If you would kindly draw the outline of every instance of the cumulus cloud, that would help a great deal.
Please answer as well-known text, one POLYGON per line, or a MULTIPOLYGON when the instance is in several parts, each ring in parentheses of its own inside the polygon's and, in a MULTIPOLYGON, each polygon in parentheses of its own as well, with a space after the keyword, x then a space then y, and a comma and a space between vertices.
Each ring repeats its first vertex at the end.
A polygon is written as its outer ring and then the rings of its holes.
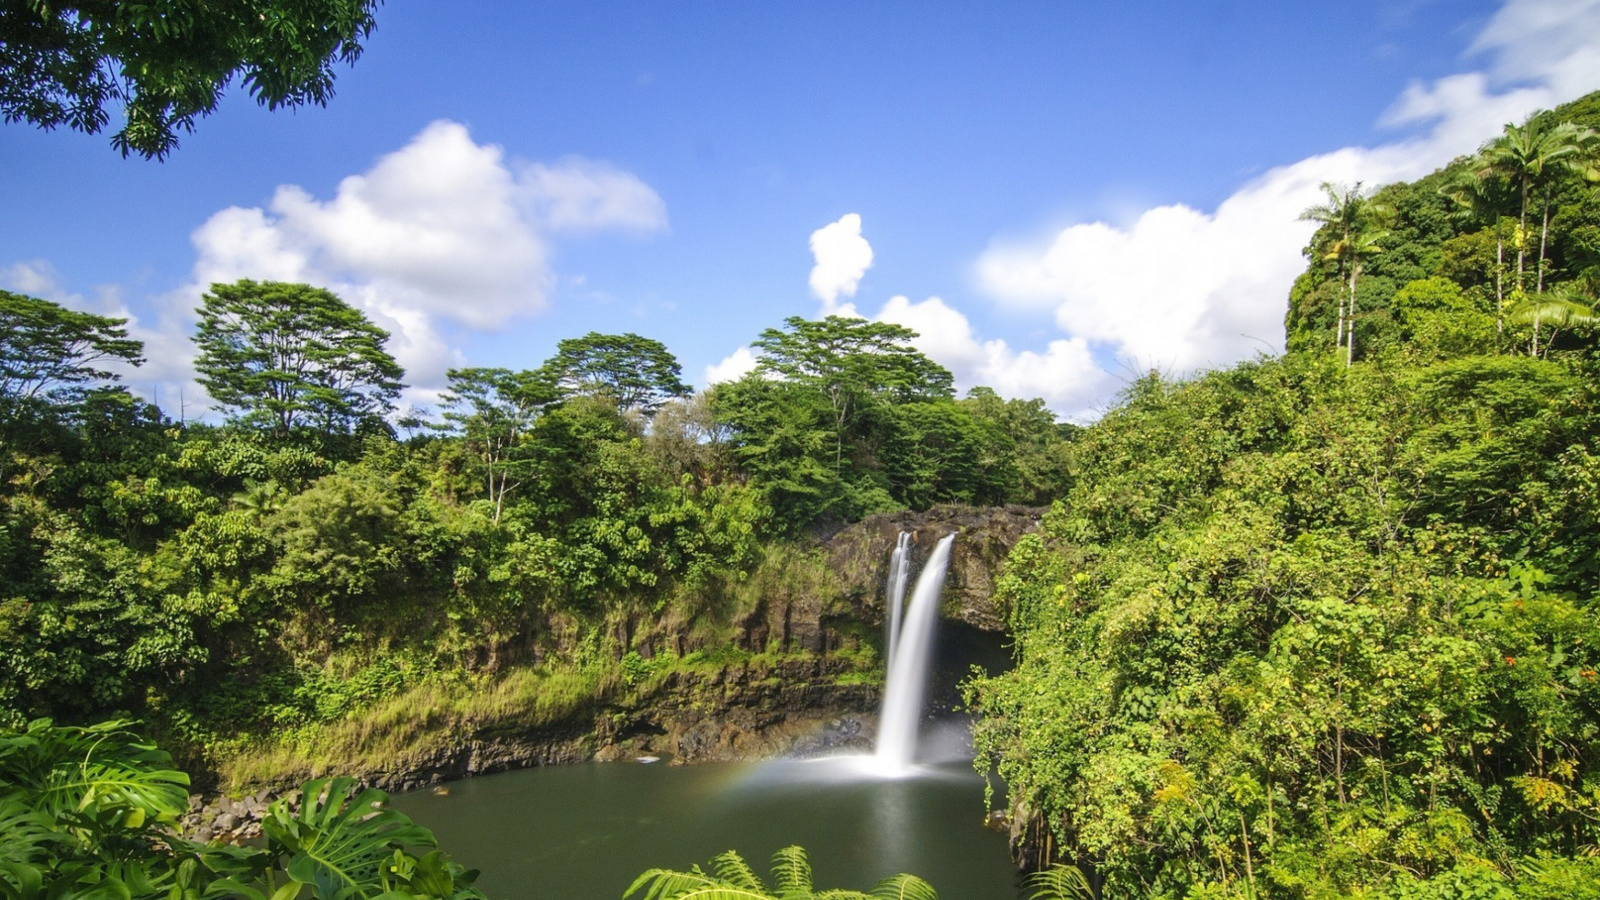
POLYGON ((1282 321, 1289 287, 1304 265, 1301 251, 1315 228, 1297 216, 1322 199, 1321 182, 1377 184, 1420 177, 1461 154, 1471 153, 1505 123, 1574 97, 1600 83, 1600 0, 1510 0, 1488 23, 1473 48, 1492 57, 1488 69, 1410 85, 1380 120, 1387 125, 1422 127, 1421 135, 1371 148, 1345 148, 1278 167, 1249 182, 1209 213, 1178 204, 1150 208, 1126 228, 1100 222, 1072 225, 1040 243, 995 243, 977 259, 976 276, 982 290, 1004 303, 1052 310, 1061 331, 1138 364, 1180 370, 1228 364, 1262 351, 1282 349, 1282 321))
POLYGON ((920 334, 912 343, 928 357, 951 370, 959 392, 981 385, 990 387, 1004 397, 1041 398, 1057 413, 1076 420, 1094 419, 1114 380, 1095 363, 1086 340, 1075 338, 1051 341, 1044 352, 1013 350, 1003 339, 979 340, 966 316, 936 296, 916 303, 901 295, 892 297, 875 318, 904 326, 920 334))
POLYGON ((302 281, 328 287, 392 333, 389 349, 406 369, 410 383, 420 386, 412 399, 429 400, 449 367, 464 363, 446 333, 451 326, 490 331, 545 308, 554 279, 550 264, 551 240, 557 236, 606 232, 653 234, 667 229, 665 203, 638 177, 601 162, 571 157, 551 165, 508 163, 502 147, 476 143, 462 124, 443 120, 430 124, 402 148, 384 156, 367 172, 342 179, 331 198, 321 199, 295 184, 279 187, 266 207, 230 207, 211 216, 191 237, 197 253, 192 284, 171 298, 174 306, 191 307, 209 284, 244 279, 302 281))
POLYGON ((648 234, 667 230, 666 206, 655 191, 637 177, 604 163, 572 157, 555 166, 533 164, 523 168, 519 179, 539 222, 553 233, 587 233, 605 230, 619 230, 648 234))
POLYGON ((823 315, 853 314, 853 307, 837 303, 840 297, 854 297, 865 273, 873 263, 872 246, 861 236, 861 215, 850 213, 812 233, 810 237, 810 248, 815 262, 809 280, 811 290, 823 303, 823 315))
POLYGON ((748 346, 742 346, 718 363, 705 366, 704 383, 710 385, 737 380, 755 369, 758 362, 758 355, 748 346))

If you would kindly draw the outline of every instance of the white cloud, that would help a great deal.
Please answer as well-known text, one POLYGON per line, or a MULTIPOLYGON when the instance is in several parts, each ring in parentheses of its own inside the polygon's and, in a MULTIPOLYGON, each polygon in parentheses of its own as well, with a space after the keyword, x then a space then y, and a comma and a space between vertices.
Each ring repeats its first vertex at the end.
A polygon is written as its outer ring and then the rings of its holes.
POLYGON ((637 177, 604 163, 571 157, 555 164, 508 165, 501 147, 476 143, 463 125, 443 120, 430 124, 404 147, 381 158, 369 171, 342 179, 332 198, 321 200, 297 185, 280 186, 265 209, 232 207, 216 213, 191 235, 197 252, 192 283, 171 300, 187 310, 210 284, 243 278, 302 281, 324 286, 359 308, 392 334, 389 349, 406 369, 414 401, 429 402, 442 384, 445 370, 464 362, 446 335, 446 325, 490 331, 545 308, 554 279, 550 265, 550 241, 553 236, 601 232, 658 233, 668 226, 662 198, 637 177))
POLYGON ((704 374, 704 384, 710 385, 737 380, 746 374, 754 370, 758 362, 758 356, 747 346, 742 346, 718 363, 706 366, 704 374))
POLYGON ((665 231, 667 227, 666 207, 658 194, 636 176, 603 163, 573 157, 554 167, 536 163, 521 170, 520 179, 541 224, 551 232, 585 233, 606 230, 621 230, 647 234, 665 231))
POLYGON ((1472 51, 1492 54, 1491 73, 1499 85, 1532 84, 1543 85, 1558 102, 1576 97, 1593 90, 1600 84, 1600 0, 1511 0, 1496 13, 1472 46, 1472 51))
POLYGON ((936 296, 916 304, 904 296, 891 297, 877 316, 877 320, 902 325, 919 333, 913 344, 931 359, 951 370, 959 393, 979 385, 991 387, 1004 397, 1043 398, 1052 410, 1071 419, 1084 420, 1095 418, 1111 386, 1112 378, 1094 362, 1087 342, 1081 338, 1051 341, 1043 353, 1012 350, 1004 340, 979 341, 966 316, 936 296))
POLYGON ((1409 86, 1382 118, 1384 124, 1426 126, 1422 135, 1373 148, 1346 148, 1276 168, 1249 182, 1210 213, 1175 204, 1148 209, 1126 228, 1098 222, 1069 226, 1041 244, 996 244, 980 256, 975 269, 980 287, 1002 302, 1051 309, 1061 330, 1138 364, 1182 371, 1227 364, 1282 345, 1282 322, 1289 288, 1305 262, 1300 252, 1315 228, 1297 216, 1322 199, 1320 182, 1379 184, 1418 177, 1463 154, 1534 109, 1555 105, 1600 85, 1600 0, 1510 0, 1492 19, 1473 46, 1494 56, 1487 72, 1467 73, 1409 86))
POLYGON ((856 294, 860 281, 873 262, 872 246, 861 236, 861 216, 851 212, 840 219, 813 232, 810 237, 810 247, 815 263, 810 274, 809 283, 812 291, 823 303, 822 315, 847 314, 841 311, 849 304, 839 305, 839 296, 852 297, 856 294))

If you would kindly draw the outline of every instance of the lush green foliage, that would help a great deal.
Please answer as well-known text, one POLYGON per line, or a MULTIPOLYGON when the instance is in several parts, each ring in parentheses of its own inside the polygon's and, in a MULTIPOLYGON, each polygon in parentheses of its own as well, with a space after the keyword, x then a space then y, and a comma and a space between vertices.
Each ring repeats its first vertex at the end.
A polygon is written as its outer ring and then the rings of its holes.
POLYGON ((727 426, 731 458, 754 478, 783 526, 792 532, 814 524, 852 521, 870 513, 940 503, 1044 502, 1067 479, 1055 452, 1066 438, 1040 401, 1001 401, 991 390, 979 387, 967 401, 952 400, 951 374, 909 345, 914 333, 897 325, 831 316, 819 322, 790 318, 783 329, 768 329, 752 344, 763 352, 757 370, 739 381, 718 386, 711 398, 716 418, 727 426))
POLYGON ((384 349, 389 335, 331 292, 301 284, 244 280, 229 284, 214 284, 202 298, 195 341, 199 351, 194 364, 212 399, 243 422, 272 428, 280 438, 308 426, 327 434, 348 434, 357 424, 381 422, 401 388, 402 369, 384 349))
POLYGON ((435 849, 433 834, 386 806, 387 795, 373 789, 357 790, 349 779, 311 781, 294 795, 272 803, 263 821, 263 844, 249 847, 194 842, 174 834, 176 820, 187 808, 188 776, 171 768, 168 755, 138 740, 120 721, 73 729, 38 719, 20 730, 0 730, 0 895, 21 900, 66 897, 121 898, 128 900, 216 897, 286 900, 301 896, 324 900, 375 897, 469 900, 484 897, 470 886, 476 876, 435 849))
MULTIPOLYGON (((1574 308, 1522 314, 1529 302, 1592 305, 1595 268, 1581 231, 1599 223, 1600 193, 1574 164, 1525 183, 1491 165, 1498 141, 1479 160, 1373 194, 1367 212, 1382 219, 1358 283, 1348 245, 1363 228, 1337 213, 1369 202, 1363 193, 1334 191, 1290 306, 1290 355, 1172 384, 1151 376, 1129 388, 1122 405, 1064 447, 1074 479, 1038 532, 1015 547, 1000 590, 1012 608, 1019 664, 1012 673, 973 682, 981 766, 996 766, 1024 823, 1033 862, 1078 864, 1104 897, 1600 897, 1600 531, 1600 405, 1589 316, 1574 308), (1463 173, 1482 188, 1475 204, 1451 199, 1463 173), (1520 215, 1525 184, 1529 228, 1500 219, 1520 215), (1548 234, 1533 225, 1550 199, 1548 234)), ((1531 129, 1582 136, 1554 123, 1595 114, 1592 102, 1507 128, 1508 141, 1531 129)))
POLYGON ((192 131, 196 119, 214 112, 227 85, 239 74, 252 96, 270 108, 325 103, 332 94, 333 61, 354 62, 373 27, 374 0, 320 0, 314 3, 261 0, 216 4, 194 4, 163 0, 148 3, 52 2, 4 0, 0 4, 0 113, 6 122, 25 121, 47 129, 62 125, 87 133, 98 133, 109 121, 108 105, 121 103, 127 121, 111 138, 114 148, 160 159, 176 147, 178 131, 192 131))
POLYGON ((1498 327, 1485 349, 1517 350, 1535 355, 1587 345, 1588 313, 1600 288, 1600 207, 1594 188, 1600 144, 1600 107, 1593 95, 1555 110, 1537 113, 1520 125, 1510 124, 1478 152, 1415 182, 1388 185, 1373 193, 1330 185, 1330 202, 1307 211, 1306 217, 1326 223, 1306 250, 1311 264, 1292 290, 1286 322, 1291 351, 1342 345, 1350 359, 1381 353, 1405 343, 1402 312, 1395 299, 1410 283, 1436 276, 1455 282, 1472 314, 1490 317, 1498 327), (1553 320, 1537 311, 1558 298, 1574 304, 1553 320), (1512 322, 1510 314, 1520 306, 1523 314, 1512 322))
POLYGON ((136 366, 143 362, 141 342, 127 338, 126 320, 73 311, 37 298, 0 291, 0 427, 16 419, 82 402, 85 385, 117 379, 116 373, 96 366, 113 360, 136 366))
POLYGON ((547 378, 567 393, 606 397, 621 409, 652 413, 667 399, 688 396, 692 391, 681 380, 681 366, 662 343, 636 334, 609 335, 592 332, 580 338, 562 340, 558 344, 557 354, 542 367, 547 378))
MULTIPOLYGON (((0 403, 30 412, 6 422, 0 462, 0 721, 15 726, 42 715, 77 724, 110 716, 141 717, 190 764, 222 777, 271 777, 255 763, 266 758, 312 773, 317 734, 329 754, 345 725, 394 731, 351 744, 350 755, 379 764, 438 736, 399 717, 459 723, 479 709, 464 686, 522 703, 524 718, 574 714, 631 680, 626 662, 685 657, 745 634, 746 652, 765 653, 766 629, 735 625, 792 593, 773 572, 793 573, 799 553, 780 538, 842 514, 957 499, 1040 498, 1059 475, 1062 434, 1038 402, 1003 401, 987 392, 959 402, 948 397, 948 375, 904 347, 905 333, 843 322, 827 328, 887 341, 889 361, 840 357, 836 366, 882 374, 873 391, 852 398, 851 462, 833 466, 834 415, 788 423, 816 453, 763 462, 748 451, 766 437, 743 429, 706 396, 682 398, 676 361, 657 343, 631 334, 564 341, 556 358, 535 370, 454 369, 440 424, 401 444, 381 418, 402 374, 383 348, 385 335, 337 297, 310 286, 244 281, 214 286, 201 309, 199 366, 212 392, 236 414, 224 427, 176 422, 126 393, 106 389, 100 356, 138 359, 119 322, 70 312, 45 301, 8 295, 6 309, 29 326, 12 332, 0 403), (814 460, 825 467, 825 503, 790 503, 783 478, 814 460), (838 503, 846 489, 858 489, 866 501, 838 503), (444 703, 437 711, 411 702, 425 696, 444 703)), ((749 392, 818 398, 810 383, 750 380, 749 392)))

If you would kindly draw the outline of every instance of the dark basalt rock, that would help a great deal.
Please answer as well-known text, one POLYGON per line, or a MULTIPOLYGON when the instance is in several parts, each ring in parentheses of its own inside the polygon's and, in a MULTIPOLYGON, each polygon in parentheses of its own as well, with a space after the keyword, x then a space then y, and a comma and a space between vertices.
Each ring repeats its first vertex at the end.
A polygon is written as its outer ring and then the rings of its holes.
POLYGON ((852 606, 863 620, 880 624, 884 617, 885 590, 889 561, 900 531, 912 532, 912 570, 914 574, 940 539, 951 532, 957 533, 941 601, 941 616, 987 631, 1004 631, 1010 614, 994 597, 995 583, 1004 560, 1021 536, 1036 529, 1045 509, 1019 506, 977 507, 943 505, 919 513, 910 511, 873 516, 839 531, 824 543, 832 568, 840 575, 852 606))

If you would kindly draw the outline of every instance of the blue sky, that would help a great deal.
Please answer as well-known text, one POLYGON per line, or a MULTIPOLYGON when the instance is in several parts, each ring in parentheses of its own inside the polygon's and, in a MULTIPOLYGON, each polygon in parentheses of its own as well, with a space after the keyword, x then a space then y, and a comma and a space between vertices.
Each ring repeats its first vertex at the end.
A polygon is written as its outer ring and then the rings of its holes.
POLYGON ((237 91, 164 163, 120 159, 102 137, 0 125, 0 286, 132 318, 152 358, 128 383, 171 398, 188 378, 190 311, 207 283, 244 277, 308 280, 331 287, 391 331, 416 403, 430 403, 450 365, 537 366, 563 337, 630 330, 665 341, 699 385, 749 366, 747 344, 763 328, 829 311, 891 319, 922 331, 922 349, 957 373, 958 385, 991 384, 1010 396, 1044 396, 1061 415, 1092 419, 1134 371, 1187 372, 1281 349, 1283 304, 1309 230, 1294 214, 1316 200, 1318 182, 1413 178, 1474 147, 1509 120, 1600 87, 1600 2, 1593 0, 1354 2, 1340 4, 1089 2, 938 3, 389 3, 362 60, 340 73, 330 106, 269 114, 237 91))

